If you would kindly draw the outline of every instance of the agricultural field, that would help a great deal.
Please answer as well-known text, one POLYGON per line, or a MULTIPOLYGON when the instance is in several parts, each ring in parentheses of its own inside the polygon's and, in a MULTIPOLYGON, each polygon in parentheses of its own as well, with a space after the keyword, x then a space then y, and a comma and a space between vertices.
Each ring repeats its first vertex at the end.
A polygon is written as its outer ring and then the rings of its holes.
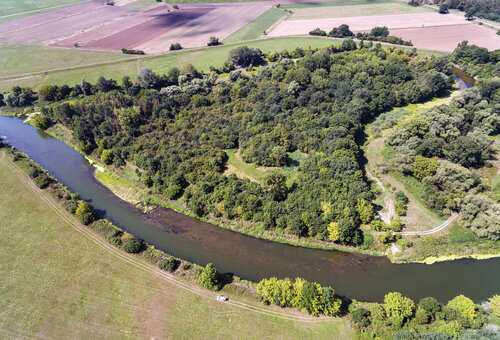
POLYGON ((271 8, 253 20, 249 23, 238 30, 222 41, 225 43, 229 43, 248 40, 256 39, 259 37, 276 22, 285 15, 285 12, 281 10, 275 8, 271 8))
POLYGON ((18 18, 25 16, 32 15, 35 13, 40 12, 50 11, 59 8, 72 5, 78 3, 89 1, 90 0, 26 0, 22 1, 14 0, 3 0, 0 9, 0 22, 1 22, 18 18))
POLYGON ((350 2, 346 1, 319 3, 297 4, 286 4, 281 7, 293 12, 286 20, 282 20, 269 34, 269 36, 286 36, 307 34, 316 28, 329 32, 333 27, 337 27, 343 24, 347 24, 353 32, 366 32, 377 26, 387 26, 390 30, 390 34, 412 42, 415 47, 423 49, 446 52, 451 52, 462 40, 468 40, 470 44, 475 44, 493 50, 500 47, 500 38, 495 31, 466 20, 463 15, 452 13, 446 15, 438 14, 434 8, 420 6, 416 7, 410 6, 404 3, 382 0, 378 1, 356 1, 350 2))
MULTIPOLYGON (((315 48, 340 44, 341 40, 317 37, 302 37, 288 38, 276 38, 246 43, 230 44, 197 50, 183 51, 158 56, 120 61, 109 63, 107 59, 100 62, 95 61, 95 65, 85 67, 71 68, 78 65, 71 64, 71 59, 74 54, 73 50, 37 47, 20 47, 31 53, 21 53, 15 47, 7 50, 0 49, 0 60, 9 60, 9 66, 6 70, 2 70, 9 79, 0 79, 0 91, 6 91, 16 85, 33 87, 37 88, 45 84, 55 84, 59 85, 80 83, 83 78, 94 83, 100 75, 119 80, 126 75, 134 79, 141 67, 150 67, 160 74, 165 73, 171 68, 176 66, 181 68, 187 64, 191 64, 200 70, 208 70, 210 66, 221 67, 225 61, 230 50, 240 46, 258 47, 265 53, 272 51, 290 50, 299 47, 306 48, 310 47, 315 48), (44 53, 56 53, 54 63, 60 58, 68 62, 58 67, 69 69, 43 74, 22 74, 15 76, 19 70, 25 69, 25 65, 31 65, 32 72, 38 72, 52 69, 55 64, 50 63, 47 67, 37 64, 37 51, 44 53)), ((131 58, 122 54, 98 52, 88 52, 90 56, 97 59, 103 56, 111 58, 114 56, 118 59, 124 59, 131 58)))
MULTIPOLYGON (((353 337, 345 319, 333 318, 320 322, 290 321, 215 301, 215 293, 202 290, 194 286, 196 293, 181 287, 163 277, 154 274, 155 269, 144 270, 140 267, 154 268, 140 258, 109 250, 102 245, 108 242, 87 229, 85 233, 76 227, 76 219, 53 202, 49 195, 34 188, 28 176, 14 172, 10 155, 0 155, 1 190, 4 194, 0 204, 0 215, 4 222, 0 232, 0 254, 3 260, 0 266, 0 311, 0 338, 94 338, 113 339, 126 337, 131 339, 152 338, 192 339, 201 335, 205 337, 240 338, 243 334, 245 338, 256 339, 280 334, 285 338, 298 339, 310 336, 327 339, 334 333, 339 340, 353 337)), ((257 301, 240 297, 234 297, 260 309, 262 305, 257 301)))
POLYGON ((292 14, 287 20, 291 20, 318 19, 323 18, 338 18, 364 16, 398 14, 416 13, 425 12, 434 12, 435 10, 431 8, 421 6, 413 7, 403 3, 382 3, 378 4, 355 5, 337 6, 309 7, 292 8, 292 14))

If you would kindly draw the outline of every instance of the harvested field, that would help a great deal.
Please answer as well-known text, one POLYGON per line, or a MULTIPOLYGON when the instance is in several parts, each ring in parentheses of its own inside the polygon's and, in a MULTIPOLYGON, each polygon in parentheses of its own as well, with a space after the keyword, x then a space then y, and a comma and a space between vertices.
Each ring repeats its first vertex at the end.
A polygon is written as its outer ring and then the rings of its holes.
POLYGON ((269 33, 269 36, 280 36, 306 34, 310 31, 318 27, 327 31, 342 24, 348 24, 352 31, 367 31, 376 26, 386 26, 393 29, 410 28, 414 28, 426 26, 465 25, 473 25, 464 19, 466 18, 453 15, 443 15, 434 13, 422 13, 400 14, 362 16, 343 18, 314 19, 304 20, 287 20, 280 23, 273 31, 269 33))
POLYGON ((43 24, 63 18, 78 13, 82 13, 95 10, 104 6, 101 1, 93 1, 59 9, 44 13, 38 14, 23 18, 3 23, 0 24, 0 35, 10 31, 12 31, 26 27, 43 24))
POLYGON ((469 43, 488 48, 490 50, 500 49, 500 36, 490 29, 486 27, 478 25, 456 25, 454 26, 430 27, 425 28, 403 29, 390 30, 390 34, 403 38, 404 40, 411 41, 415 47, 419 48, 451 52, 455 49, 460 42, 467 40, 469 43))
POLYGON ((212 10, 211 8, 183 9, 168 13, 165 5, 142 13, 129 18, 123 19, 116 23, 103 26, 93 30, 57 43, 57 45, 70 46, 77 42, 86 48, 101 50, 119 50, 123 48, 131 49, 150 40, 187 23, 207 13, 212 10), (114 30, 114 33, 106 34, 110 30, 114 30))
MULTIPOLYGON (((206 46, 210 36, 214 36, 222 40, 241 27, 245 25, 267 10, 269 6, 252 5, 254 6, 217 6, 206 14, 188 22, 156 38, 135 47, 148 53, 157 53, 165 51, 169 49, 170 44, 175 43, 179 43, 184 47, 189 47, 206 46)), ((185 8, 181 6, 181 11, 185 8)))
POLYGON ((318 7, 306 7, 294 9, 292 11, 293 13, 288 20, 318 19, 323 18, 336 18, 362 16, 377 15, 400 14, 427 12, 431 12, 436 11, 431 8, 421 6, 415 7, 400 3, 382 3, 380 4, 357 5, 353 6, 340 6, 318 7))
POLYGON ((11 21, 0 25, 0 40, 10 42, 38 42, 73 34, 80 31, 119 17, 130 15, 137 12, 135 10, 125 7, 103 6, 83 11, 78 11, 81 5, 77 5, 63 9, 64 14, 51 19, 51 15, 47 20, 47 15, 51 13, 37 15, 28 18, 11 21), (10 26, 14 24, 18 24, 18 20, 24 24, 17 28, 8 30, 4 29, 4 25, 10 26), (25 22, 30 19, 31 24, 25 22), (41 15, 42 19, 38 20, 41 15))

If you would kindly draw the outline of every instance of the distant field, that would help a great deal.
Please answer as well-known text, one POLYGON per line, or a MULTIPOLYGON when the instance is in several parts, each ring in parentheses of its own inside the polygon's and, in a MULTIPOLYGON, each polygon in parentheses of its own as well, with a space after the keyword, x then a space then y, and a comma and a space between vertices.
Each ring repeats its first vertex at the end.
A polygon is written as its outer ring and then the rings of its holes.
MULTIPOLYGON (((196 50, 182 51, 178 53, 170 53, 156 57, 134 60, 122 61, 110 64, 100 65, 50 73, 43 75, 26 76, 21 79, 0 80, 0 91, 5 91, 18 84, 37 87, 44 84, 52 84, 61 85, 66 84, 73 85, 81 82, 82 77, 88 81, 95 82, 100 75, 119 80, 126 75, 135 78, 139 69, 143 67, 152 67, 156 73, 164 73, 174 66, 181 67, 189 62, 201 70, 208 70, 209 66, 222 66, 225 61, 230 50, 243 45, 260 48, 263 52, 289 50, 297 47, 308 48, 316 48, 338 44, 342 41, 325 38, 313 37, 296 38, 275 38, 236 44, 226 45, 196 50)), ((27 55, 21 54, 15 49, 5 51, 0 47, 0 57, 10 61, 8 75, 39 71, 53 67, 52 61, 48 67, 38 67, 36 54, 32 53, 36 50, 27 50, 27 55), (25 65, 31 65, 31 71, 26 71, 25 65), (10 55, 15 52, 15 57, 10 55)), ((54 56, 54 63, 57 64, 57 58, 62 58, 68 62, 59 67, 71 67, 72 54, 67 56, 66 52, 73 52, 72 50, 53 49, 62 55, 54 56)), ((126 57, 120 54, 89 52, 89 55, 106 55, 121 58, 126 57)), ((79 49, 79 53, 84 51, 79 49)))
MULTIPOLYGON (((352 335, 345 318, 333 318, 327 322, 309 323, 281 319, 216 301, 213 297, 215 293, 200 296, 177 286, 153 274, 130 264, 77 230, 39 198, 47 193, 34 193, 23 182, 30 179, 24 175, 22 181, 6 164, 12 164, 9 155, 0 162, 0 188, 2 195, 0 202, 0 214, 2 221, 0 232, 0 338, 11 339, 31 338, 56 339, 191 339, 196 338, 217 339, 254 339, 277 338, 289 339, 322 338, 351 339, 352 335)), ((246 303, 261 308, 271 309, 276 307, 266 307, 254 300, 238 298, 246 303)), ((133 261, 149 266, 146 262, 135 256, 133 261)), ((76 219, 67 214, 73 224, 76 219)))
POLYGON ((292 10, 293 13, 288 20, 312 19, 327 18, 354 17, 359 16, 379 15, 392 14, 414 13, 421 12, 431 12, 435 11, 434 9, 422 6, 416 7, 401 3, 382 3, 378 4, 372 4, 349 6, 339 6, 317 7, 307 7, 297 8, 292 10))
POLYGON ((39 10, 41 12, 70 5, 83 2, 89 1, 91 0, 2 0, 0 7, 0 22, 8 18, 3 18, 1 17, 12 16, 9 18, 19 18, 24 12, 37 11, 39 10))
POLYGON ((242 41, 247 40, 256 39, 260 36, 270 27, 278 20, 285 15, 285 12, 275 8, 271 8, 243 27, 235 32, 225 39, 224 38, 224 43, 228 43, 242 41))
POLYGON ((342 1, 320 2, 308 2, 292 4, 282 4, 280 8, 291 9, 304 8, 327 7, 347 6, 358 5, 383 4, 381 3, 398 3, 397 1, 391 0, 354 0, 352 1, 342 1))
POLYGON ((28 73, 67 67, 127 59, 132 59, 135 57, 119 53, 99 52, 76 49, 66 49, 42 47, 16 44, 0 43, 0 77, 11 76, 9 75, 28 73))

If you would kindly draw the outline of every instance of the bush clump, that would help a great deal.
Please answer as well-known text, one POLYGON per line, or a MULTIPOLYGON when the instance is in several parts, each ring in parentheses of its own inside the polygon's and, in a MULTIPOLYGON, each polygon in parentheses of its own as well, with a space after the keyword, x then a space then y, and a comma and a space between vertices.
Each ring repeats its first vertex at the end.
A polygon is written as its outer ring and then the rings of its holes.
POLYGON ((132 237, 124 243, 123 248, 126 252, 131 253, 139 253, 142 249, 144 245, 142 241, 135 237, 132 237))
POLYGON ((166 271, 171 272, 175 271, 179 264, 179 261, 171 257, 169 257, 169 258, 161 260, 158 265, 159 268, 166 271))

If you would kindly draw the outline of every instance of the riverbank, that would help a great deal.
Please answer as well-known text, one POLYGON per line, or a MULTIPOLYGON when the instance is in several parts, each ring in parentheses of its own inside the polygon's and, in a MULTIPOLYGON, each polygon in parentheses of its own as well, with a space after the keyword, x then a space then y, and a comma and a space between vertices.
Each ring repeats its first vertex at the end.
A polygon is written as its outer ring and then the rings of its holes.
MULTIPOLYGON (((197 216, 190 211, 179 201, 167 200, 161 197, 147 192, 146 188, 140 183, 138 178, 132 178, 135 173, 130 169, 123 170, 110 167, 93 157, 82 153, 82 154, 97 171, 94 174, 95 178, 118 197, 127 202, 142 209, 144 211, 150 211, 156 206, 170 209, 199 220, 203 222, 210 223, 219 227, 254 237, 274 242, 316 249, 335 250, 374 256, 385 256, 385 252, 381 252, 376 250, 361 247, 344 246, 317 239, 299 238, 293 235, 266 230, 259 225, 251 222, 227 220, 215 217, 205 218, 197 216)), ((71 131, 60 125, 55 125, 45 131, 48 134, 62 141, 80 153, 71 137, 71 131)))

